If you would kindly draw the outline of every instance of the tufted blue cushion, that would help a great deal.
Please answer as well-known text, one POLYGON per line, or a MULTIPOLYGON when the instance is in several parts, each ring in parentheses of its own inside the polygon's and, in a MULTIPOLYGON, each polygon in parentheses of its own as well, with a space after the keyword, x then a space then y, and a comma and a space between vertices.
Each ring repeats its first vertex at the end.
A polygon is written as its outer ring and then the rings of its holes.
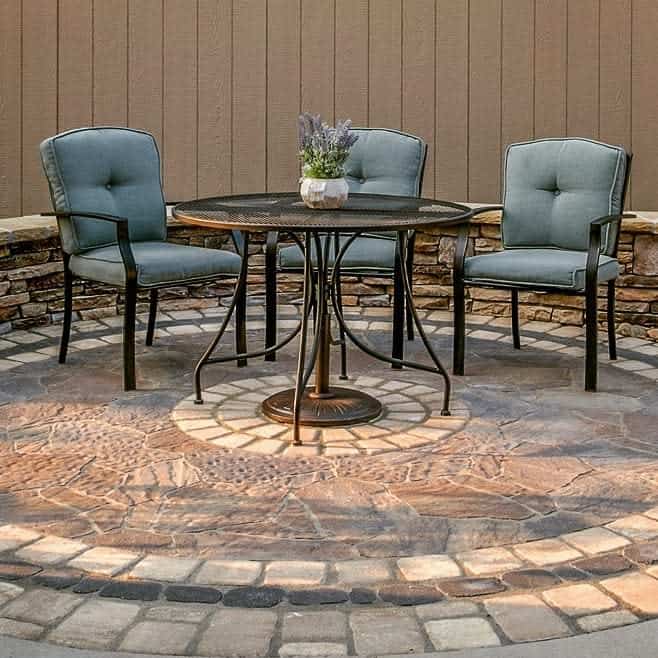
MULTIPOLYGON (((502 226, 504 248, 545 247, 584 251, 588 249, 589 223, 595 218, 622 212, 623 192, 627 161, 626 153, 622 148, 584 139, 548 139, 510 145, 506 151, 504 208, 502 226)), ((605 229, 602 252, 612 254, 615 236, 611 230, 605 229)))
MULTIPOLYGON (((159 154, 153 137, 145 132, 123 128, 104 127, 72 130, 47 139, 40 146, 42 162, 48 181, 55 210, 62 211, 77 210, 111 214, 126 217, 129 222, 130 241, 153 241, 166 239, 166 210, 161 187, 159 154)), ((63 247, 66 253, 77 254, 86 250, 116 243, 116 227, 108 222, 80 218, 60 221, 60 232, 63 247)))
POLYGON ((384 129, 354 128, 353 132, 360 136, 351 150, 345 165, 346 178, 351 192, 405 196, 419 196, 426 149, 426 145, 420 138, 393 130, 384 129))
MULTIPOLYGON (((520 285, 530 287, 537 285, 544 287, 568 288, 579 291, 585 289, 585 272, 587 252, 533 248, 531 249, 509 249, 494 253, 475 256, 466 259, 464 278, 469 283, 520 285)), ((616 278, 619 271, 618 260, 602 255, 599 262, 598 280, 602 283, 616 278)))
MULTIPOLYGON (((382 239, 378 237, 363 236, 356 239, 347 249, 341 264, 341 271, 354 271, 375 272, 381 270, 390 270, 394 268, 396 243, 394 240, 382 239)), ((279 263, 282 269, 295 270, 303 270, 304 260, 302 252, 296 244, 281 249, 279 253, 279 263)), ((333 266, 334 258, 334 248, 332 243, 329 254, 330 265, 333 266)), ((341 236, 341 246, 347 240, 347 236, 341 236)), ((315 262, 315 248, 312 252, 313 261, 315 262)), ((322 237, 323 244, 327 237, 322 237)))
MULTIPOLYGON (((138 272, 137 282, 140 287, 171 285, 210 278, 219 275, 230 275, 239 274, 241 259, 237 254, 225 251, 158 241, 144 241, 131 244, 138 272)), ((125 272, 118 246, 112 245, 89 250, 83 253, 70 256, 70 267, 73 273, 80 277, 118 286, 125 285, 125 272)))

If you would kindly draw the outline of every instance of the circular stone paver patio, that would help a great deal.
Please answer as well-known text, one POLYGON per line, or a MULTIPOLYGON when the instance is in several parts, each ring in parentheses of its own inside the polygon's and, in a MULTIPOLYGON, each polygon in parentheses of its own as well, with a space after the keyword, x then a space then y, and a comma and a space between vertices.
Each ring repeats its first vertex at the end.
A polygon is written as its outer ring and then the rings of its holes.
MULTIPOLYGON (((380 397, 388 408, 380 419, 355 428, 303 431, 304 447, 289 447, 286 428, 260 416, 258 402, 289 383, 295 360, 294 348, 284 350, 275 364, 254 359, 246 369, 216 365, 204 371, 205 405, 196 407, 190 399, 193 366, 224 310, 163 312, 155 346, 138 348, 138 392, 121 392, 120 318, 75 323, 69 364, 56 364, 58 326, 2 335, 0 342, 0 633, 83 646, 199 655, 297 655, 307 652, 379 654, 491 645, 587 632, 658 616, 658 576, 651 564, 658 561, 658 345, 630 337, 619 341, 620 360, 611 365, 601 350, 600 393, 582 392, 583 342, 580 329, 535 322, 522 326, 523 351, 512 350, 505 321, 472 316, 465 378, 456 378, 452 418, 440 417, 441 380, 430 375, 392 370, 350 350, 351 384, 380 397), (312 622, 322 604, 323 623, 312 622), (119 620, 101 629, 109 614, 119 620)), ((350 318, 374 345, 386 350, 391 328, 386 309, 372 309, 350 318)), ((450 326, 446 312, 426 312, 427 328, 443 359, 450 361, 450 326)), ((250 340, 262 341, 262 308, 250 307, 250 340)), ((294 324, 295 307, 282 308, 282 331, 294 324)))

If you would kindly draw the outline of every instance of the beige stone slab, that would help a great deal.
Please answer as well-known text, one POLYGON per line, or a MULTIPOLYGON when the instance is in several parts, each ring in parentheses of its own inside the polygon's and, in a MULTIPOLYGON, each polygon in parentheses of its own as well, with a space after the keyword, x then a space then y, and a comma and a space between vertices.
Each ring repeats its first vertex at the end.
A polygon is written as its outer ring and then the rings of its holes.
POLYGON ((485 606, 487 610, 508 637, 515 642, 537 641, 568 636, 570 632, 568 627, 557 614, 535 595, 514 595, 510 596, 493 597, 485 601, 485 606))
POLYGON ((472 601, 442 601, 415 607, 416 616, 423 621, 463 617, 472 617, 481 614, 482 610, 480 606, 472 601))
POLYGON ((40 533, 13 525, 4 525, 0 527, 0 552, 12 550, 29 543, 35 541, 41 537, 40 533))
POLYGON ((642 573, 632 572, 616 577, 602 580, 601 585, 628 605, 636 609, 645 614, 658 615, 658 581, 650 576, 642 573))
POLYGON ((350 584, 359 584, 364 585, 371 584, 375 584, 388 581, 392 578, 392 572, 389 562, 385 560, 375 559, 369 560, 350 560, 337 562, 335 566, 337 573, 339 583, 350 584))
POLYGON ((582 553, 559 539, 546 539, 537 541, 518 544, 513 547, 515 552, 527 561, 540 565, 555 564, 575 559, 582 557, 582 553))
POLYGON ((25 590, 21 587, 12 583, 0 582, 0 606, 3 605, 9 601, 14 599, 21 595, 25 590))
POLYGON ((346 644, 323 642, 303 642, 299 643, 292 643, 284 644, 279 651, 279 656, 282 658, 326 657, 335 656, 347 656, 348 652, 346 644))
POLYGON ((424 625, 430 639, 436 649, 440 651, 447 651, 500 645, 501 641, 488 620, 476 617, 470 617, 459 619, 448 619, 429 621, 424 625))
POLYGON ((146 609, 144 615, 146 619, 158 621, 175 622, 180 622, 194 624, 199 624, 214 610, 211 606, 204 604, 197 606, 187 603, 156 605, 146 609))
POLYGON ((469 572, 475 575, 498 573, 518 569, 523 563, 508 550, 502 547, 490 547, 492 548, 479 549, 457 554, 456 557, 469 572))
POLYGON ((69 562, 67 566, 85 571, 110 575, 115 575, 128 567, 140 557, 136 554, 114 548, 102 547, 96 547, 87 551, 69 562))
POLYGON ((587 554, 594 554, 611 551, 627 545, 630 543, 627 539, 616 534, 605 528, 597 527, 566 534, 562 536, 564 540, 579 550, 587 554))
POLYGON ((264 583, 267 585, 283 585, 287 586, 308 585, 314 585, 321 584, 326 576, 327 568, 327 564, 323 562, 301 561, 274 561, 267 565, 265 570, 264 583))
POLYGON ((651 511, 646 513, 646 516, 640 515, 632 515, 624 517, 606 525, 606 527, 627 537, 633 541, 644 541, 658 537, 658 520, 650 517, 651 511))
POLYGON ((417 620, 408 611, 393 608, 391 609, 365 610, 357 610, 350 615, 350 624, 352 628, 355 648, 358 655, 377 655, 411 653, 419 653, 424 651, 425 642, 417 620))
POLYGON ((78 647, 99 649, 108 648, 128 626, 132 623, 141 609, 138 604, 97 599, 91 599, 86 602, 58 626, 47 636, 47 640, 55 643, 78 647))
POLYGON ((568 586, 556 588, 548 590, 543 593, 543 598, 550 604, 558 608, 565 614, 569 616, 573 616, 590 615, 610 610, 617 606, 616 602, 593 586, 588 584, 576 584, 568 586))
POLYGON ((399 568, 406 580, 411 581, 421 581, 435 579, 456 577, 462 575, 461 569, 455 561, 450 557, 446 555, 428 555, 424 556, 399 558, 397 563, 399 568))
POLYGON ((70 559, 80 553, 89 548, 86 544, 76 541, 64 538, 48 535, 38 541, 27 546, 16 552, 16 557, 22 560, 42 565, 53 565, 70 559))
POLYGON ((205 562, 194 578, 194 582, 202 584, 215 585, 253 585, 258 579, 262 571, 262 563, 257 561, 239 560, 211 560, 205 562))
POLYGON ((130 629, 119 645, 119 649, 123 651, 153 653, 171 655, 181 655, 185 653, 196 633, 196 626, 190 624, 152 621, 145 621, 139 623, 130 629))
POLYGON ((40 638, 44 631, 43 627, 36 624, 4 618, 0 618, 0 636, 5 635, 27 640, 36 640, 40 638))
POLYGON ((2 613, 4 617, 20 620, 44 626, 53 624, 67 615, 82 603, 84 599, 71 593, 42 589, 36 589, 25 593, 21 596, 12 600, 4 609, 2 613))
POLYGON ((339 610, 327 610, 309 611, 302 609, 286 613, 282 621, 282 642, 286 643, 295 642, 319 642, 324 641, 345 643, 347 633, 347 615, 339 610))
POLYGON ((156 555, 149 555, 140 561, 130 572, 130 577, 154 580, 172 582, 184 582, 199 564, 200 560, 180 557, 171 557, 156 555))
POLYGON ((259 657, 269 655, 272 638, 276 624, 277 616, 272 610, 262 610, 222 609, 213 615, 207 628, 203 633, 195 652, 202 656, 215 656, 219 653, 223 656, 250 656, 259 657))
POLYGON ((577 620, 578 625, 584 632, 594 632, 627 625, 640 621, 634 614, 627 610, 618 610, 597 614, 585 616, 577 620))

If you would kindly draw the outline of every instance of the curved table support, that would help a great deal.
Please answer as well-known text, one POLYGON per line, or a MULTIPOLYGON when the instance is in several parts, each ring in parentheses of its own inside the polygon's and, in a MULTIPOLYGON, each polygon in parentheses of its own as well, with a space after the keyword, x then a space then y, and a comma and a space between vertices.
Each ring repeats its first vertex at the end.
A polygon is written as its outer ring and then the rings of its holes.
MULTIPOLYGON (((400 269, 408 311, 418 334, 433 364, 429 365, 402 358, 394 358, 377 351, 353 333, 345 321, 340 302, 339 275, 341 263, 349 247, 362 232, 353 232, 336 253, 334 264, 330 268, 329 251, 332 242, 338 242, 338 233, 323 242, 316 231, 305 231, 304 243, 295 235, 293 239, 304 251, 304 280, 302 317, 296 328, 278 344, 256 351, 217 357, 212 355, 223 335, 236 308, 237 300, 246 287, 248 270, 247 259, 243 260, 234 296, 218 332, 196 366, 194 374, 196 404, 202 404, 201 383, 201 371, 206 365, 256 357, 274 353, 290 342, 301 332, 297 363, 295 388, 273 394, 263 404, 263 412, 276 421, 292 423, 292 444, 301 445, 300 425, 327 427, 353 424, 373 419, 381 413, 381 404, 373 398, 357 390, 329 386, 329 354, 332 343, 330 325, 329 301, 337 322, 339 331, 357 347, 370 356, 398 367, 406 367, 440 375, 444 381, 444 393, 441 414, 448 417, 451 392, 450 378, 428 339, 413 301, 413 291, 406 268, 400 269), (313 336, 310 354, 307 360, 309 324, 313 320, 313 336), (315 370, 315 390, 307 389, 307 384, 315 370)), ((398 260, 405 263, 408 235, 406 231, 398 231, 396 247, 398 260)), ((248 236, 244 235, 245 248, 248 248, 248 236)))
MULTIPOLYGON (((408 307, 419 335, 434 365, 434 367, 404 359, 397 359, 376 351, 356 336, 347 325, 342 314, 337 300, 336 287, 336 267, 334 267, 330 284, 332 303, 337 321, 349 339, 360 349, 372 357, 399 367, 407 367, 441 375, 444 381, 444 396, 441 414, 445 416, 450 416, 449 406, 451 391, 451 382, 448 374, 432 347, 426 335, 414 304, 411 286, 406 268, 402 268, 402 275, 408 307)), ((361 234, 358 232, 351 235, 343 245, 338 255, 336 263, 339 265, 351 243, 361 234)), ((406 241, 406 232, 398 232, 397 247, 401 259, 404 263, 406 241)))

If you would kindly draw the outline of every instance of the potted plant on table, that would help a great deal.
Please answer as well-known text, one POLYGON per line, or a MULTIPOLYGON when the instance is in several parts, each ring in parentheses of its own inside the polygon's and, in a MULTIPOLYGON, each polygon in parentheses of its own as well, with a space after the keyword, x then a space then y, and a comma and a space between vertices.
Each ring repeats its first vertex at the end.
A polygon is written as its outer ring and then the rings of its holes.
POLYGON ((329 209, 340 208, 348 198, 348 185, 344 177, 344 164, 352 147, 359 137, 350 131, 351 120, 339 121, 335 127, 331 127, 321 120, 320 116, 304 113, 299 116, 299 154, 302 164, 302 173, 300 193, 305 205, 310 208, 329 209))

